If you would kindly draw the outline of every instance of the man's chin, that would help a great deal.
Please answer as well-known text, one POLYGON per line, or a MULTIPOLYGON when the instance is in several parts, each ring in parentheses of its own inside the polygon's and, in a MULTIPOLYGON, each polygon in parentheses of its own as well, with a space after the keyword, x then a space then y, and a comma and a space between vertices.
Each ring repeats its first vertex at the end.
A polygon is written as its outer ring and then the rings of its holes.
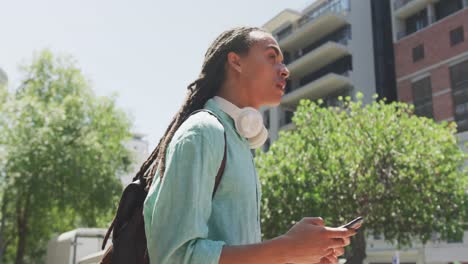
POLYGON ((280 105, 281 101, 281 97, 280 100, 274 100, 267 102, 266 102, 261 106, 271 107, 275 107, 279 105, 280 105))

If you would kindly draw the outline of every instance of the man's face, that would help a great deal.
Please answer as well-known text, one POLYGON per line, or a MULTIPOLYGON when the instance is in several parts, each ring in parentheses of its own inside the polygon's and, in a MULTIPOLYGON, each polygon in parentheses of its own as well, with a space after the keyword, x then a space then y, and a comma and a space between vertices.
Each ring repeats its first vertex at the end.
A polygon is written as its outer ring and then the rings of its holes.
POLYGON ((286 80, 289 76, 289 71, 283 63, 283 55, 278 44, 271 34, 259 31, 250 32, 250 37, 255 41, 249 50, 248 54, 242 57, 242 64, 241 84, 245 87, 253 105, 258 106, 275 106, 279 104, 285 92, 286 80))

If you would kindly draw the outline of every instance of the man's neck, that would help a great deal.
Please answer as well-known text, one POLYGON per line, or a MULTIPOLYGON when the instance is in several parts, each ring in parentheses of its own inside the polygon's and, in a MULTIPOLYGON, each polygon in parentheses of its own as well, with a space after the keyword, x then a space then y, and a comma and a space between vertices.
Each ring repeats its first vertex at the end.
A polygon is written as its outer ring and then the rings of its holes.
POLYGON ((223 98, 228 101, 240 108, 248 107, 252 107, 258 110, 260 108, 256 106, 251 102, 249 97, 245 90, 240 87, 235 87, 234 85, 224 84, 221 88, 216 95, 223 98))

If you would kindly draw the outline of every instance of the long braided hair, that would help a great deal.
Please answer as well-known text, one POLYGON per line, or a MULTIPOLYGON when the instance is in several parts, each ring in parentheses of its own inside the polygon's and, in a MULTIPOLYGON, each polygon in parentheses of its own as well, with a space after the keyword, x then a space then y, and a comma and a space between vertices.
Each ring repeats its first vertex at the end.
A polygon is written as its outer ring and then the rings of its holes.
POLYGON ((249 36, 249 32, 258 31, 266 32, 265 30, 257 27, 238 27, 225 31, 218 36, 207 50, 199 77, 187 87, 188 91, 184 103, 172 120, 158 144, 149 157, 142 165, 133 180, 140 179, 146 186, 146 191, 148 191, 159 164, 160 166, 160 175, 161 181, 165 171, 166 149, 176 131, 185 120, 192 112, 202 108, 207 100, 215 96, 225 79, 225 70, 224 66, 227 60, 227 54, 230 52, 235 52, 239 54, 246 54, 254 42, 249 36))

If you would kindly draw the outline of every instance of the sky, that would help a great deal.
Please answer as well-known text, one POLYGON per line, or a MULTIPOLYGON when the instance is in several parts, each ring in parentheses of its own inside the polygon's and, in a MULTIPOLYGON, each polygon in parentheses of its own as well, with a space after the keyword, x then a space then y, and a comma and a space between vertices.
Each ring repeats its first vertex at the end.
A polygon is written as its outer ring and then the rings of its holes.
POLYGON ((154 148, 175 114, 183 102, 188 84, 196 79, 200 71, 204 54, 211 43, 221 32, 235 26, 261 26, 285 8, 301 11, 315 0, 238 0, 234 1, 210 0, 189 1, 105 0, 43 0, 17 0, 1 2, 0 17, 0 67, 8 74, 10 91, 18 86, 23 77, 18 69, 19 65, 28 64, 32 59, 34 54, 46 48, 57 54, 71 55, 90 83, 96 95, 103 96, 117 95, 117 105, 131 116, 133 123, 132 131, 144 134, 148 142, 150 152, 154 148))

